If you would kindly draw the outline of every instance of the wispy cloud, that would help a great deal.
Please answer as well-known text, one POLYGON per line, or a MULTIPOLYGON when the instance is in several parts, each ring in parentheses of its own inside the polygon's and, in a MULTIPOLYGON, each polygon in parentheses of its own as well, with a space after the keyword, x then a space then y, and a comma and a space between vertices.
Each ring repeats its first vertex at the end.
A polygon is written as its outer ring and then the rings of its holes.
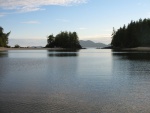
POLYGON ((41 10, 45 10, 41 7, 43 6, 50 5, 57 5, 66 6, 74 4, 78 4, 85 3, 88 1, 86 0, 0 0, 0 8, 7 10, 15 10, 21 12, 27 12, 41 10))
POLYGON ((27 24, 40 24, 40 22, 38 21, 25 21, 27 22, 22 22, 20 23, 27 24))
POLYGON ((2 13, 1 14, 0 12, 0 17, 2 17, 6 15, 2 13))
POLYGON ((3 17, 7 15, 9 13, 0 13, 0 17, 3 17))

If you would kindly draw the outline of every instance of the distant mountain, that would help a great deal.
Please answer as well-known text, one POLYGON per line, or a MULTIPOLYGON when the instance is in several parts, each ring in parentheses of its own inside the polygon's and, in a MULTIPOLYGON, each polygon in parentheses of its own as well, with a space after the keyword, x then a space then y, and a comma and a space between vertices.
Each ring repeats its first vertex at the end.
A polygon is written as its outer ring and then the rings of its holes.
POLYGON ((79 41, 81 46, 84 47, 106 47, 108 45, 101 43, 96 43, 92 41, 88 40, 87 41, 81 40, 79 41))
MULTIPOLYGON (((47 45, 47 40, 45 39, 9 39, 9 44, 7 45, 11 45, 9 46, 14 47, 14 45, 18 44, 19 46, 24 47, 29 47, 27 46, 32 47, 45 47, 46 43, 47 45)), ((80 44, 81 46, 86 48, 87 47, 91 47, 98 48, 109 46, 102 43, 94 43, 94 42, 89 40, 85 41, 84 40, 80 40, 80 44)))

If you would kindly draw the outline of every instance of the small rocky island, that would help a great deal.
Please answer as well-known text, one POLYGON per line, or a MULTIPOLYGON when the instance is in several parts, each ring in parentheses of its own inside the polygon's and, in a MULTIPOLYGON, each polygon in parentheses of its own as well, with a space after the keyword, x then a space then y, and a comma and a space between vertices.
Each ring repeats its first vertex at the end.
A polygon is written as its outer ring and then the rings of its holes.
POLYGON ((65 31, 67 32, 61 32, 55 36, 52 35, 54 34, 49 35, 47 38, 47 43, 46 48, 59 48, 74 49, 81 49, 82 48, 80 44, 78 36, 76 32, 69 32, 65 31))

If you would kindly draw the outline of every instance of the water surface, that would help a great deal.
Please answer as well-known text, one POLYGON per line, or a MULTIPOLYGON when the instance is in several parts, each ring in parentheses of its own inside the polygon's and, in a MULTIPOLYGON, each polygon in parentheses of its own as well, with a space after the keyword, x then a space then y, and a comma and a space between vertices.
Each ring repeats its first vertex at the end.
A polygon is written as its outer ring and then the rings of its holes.
POLYGON ((118 52, 109 50, 91 49, 84 49, 86 50, 74 51, 58 51, 36 50, 13 50, 0 52, 0 113, 128 113, 126 112, 135 113, 149 113, 150 111, 149 105, 150 103, 150 53, 142 52, 118 52))

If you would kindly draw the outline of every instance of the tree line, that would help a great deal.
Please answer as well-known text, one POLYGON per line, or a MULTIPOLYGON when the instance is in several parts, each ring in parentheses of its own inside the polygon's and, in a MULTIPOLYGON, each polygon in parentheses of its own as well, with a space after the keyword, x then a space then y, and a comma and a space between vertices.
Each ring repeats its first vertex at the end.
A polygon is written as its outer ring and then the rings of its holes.
POLYGON ((55 36, 52 35, 54 34, 49 35, 47 38, 47 43, 46 47, 49 48, 55 48, 53 47, 62 48, 71 48, 78 49, 82 48, 79 42, 79 40, 78 36, 76 32, 70 32, 64 31, 66 32, 61 32, 55 36))
MULTIPOLYGON (((113 28, 112 38, 111 45, 114 48, 129 48, 141 46, 150 47, 150 19, 140 19, 137 21, 132 21, 126 26, 125 24, 124 26, 119 28, 117 31, 113 28)), ((76 32, 70 32, 64 31, 66 32, 61 32, 55 36, 52 34, 47 37, 47 45, 44 47, 51 48, 55 48, 53 47, 60 48, 73 48, 78 49, 82 48, 79 42, 79 40, 78 36, 76 32)), ((11 32, 5 33, 3 32, 3 28, 1 26, 0 28, 0 47, 8 47, 8 37, 10 33, 11 32)))
POLYGON ((10 33, 11 32, 5 33, 3 32, 3 28, 1 26, 0 28, 0 47, 8 47, 8 37, 10 33))
POLYGON ((111 43, 112 47, 121 48, 129 48, 141 46, 150 46, 150 19, 140 19, 137 21, 132 21, 126 26, 120 27, 116 32, 114 28, 113 27, 112 39, 111 43))

